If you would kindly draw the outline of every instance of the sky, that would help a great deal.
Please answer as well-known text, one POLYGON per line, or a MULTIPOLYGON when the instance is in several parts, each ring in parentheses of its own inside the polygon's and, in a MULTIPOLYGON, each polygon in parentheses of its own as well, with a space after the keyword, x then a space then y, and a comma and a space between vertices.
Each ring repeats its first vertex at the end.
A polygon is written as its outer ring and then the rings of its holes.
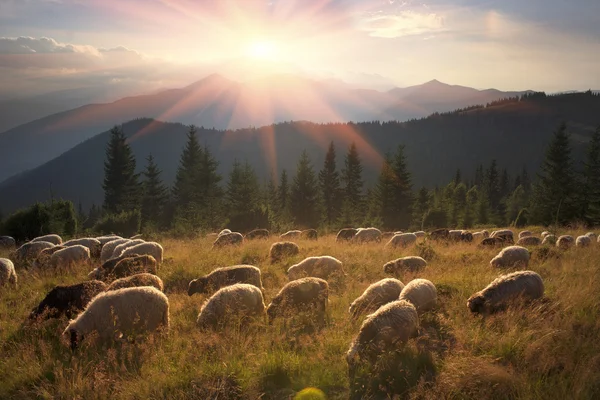
POLYGON ((59 90, 92 86, 118 85, 134 92, 148 92, 162 88, 184 86, 216 71, 240 82, 275 73, 296 73, 322 79, 337 79, 358 86, 381 90, 418 84, 434 79, 449 83, 484 89, 558 91, 600 89, 600 0, 503 0, 499 1, 451 0, 414 1, 384 0, 0 0, 0 98, 21 97, 59 90))

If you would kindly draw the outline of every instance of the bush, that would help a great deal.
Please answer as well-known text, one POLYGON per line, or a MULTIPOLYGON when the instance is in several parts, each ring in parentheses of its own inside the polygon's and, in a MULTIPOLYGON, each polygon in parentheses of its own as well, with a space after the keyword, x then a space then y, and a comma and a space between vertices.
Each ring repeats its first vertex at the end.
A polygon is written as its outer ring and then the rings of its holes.
POLYGON ((23 241, 30 240, 38 236, 54 233, 63 236, 74 236, 77 232, 77 219, 72 202, 63 200, 59 200, 46 203, 37 203, 28 208, 19 210, 9 216, 2 226, 2 232, 13 237, 18 241, 23 241))
POLYGON ((524 208, 519 213, 516 219, 513 224, 515 227, 520 228, 524 227, 528 225, 528 219, 529 214, 528 210, 524 208))
POLYGON ((116 234, 125 237, 129 237, 135 235, 140 231, 141 223, 141 214, 139 210, 136 210, 128 212, 123 212, 119 214, 109 214, 100 219, 94 226, 93 231, 102 234, 116 234))
POLYGON ((439 210, 432 210, 428 211, 424 218, 423 225, 423 229, 430 228, 443 228, 447 226, 447 215, 445 211, 437 209, 439 210))

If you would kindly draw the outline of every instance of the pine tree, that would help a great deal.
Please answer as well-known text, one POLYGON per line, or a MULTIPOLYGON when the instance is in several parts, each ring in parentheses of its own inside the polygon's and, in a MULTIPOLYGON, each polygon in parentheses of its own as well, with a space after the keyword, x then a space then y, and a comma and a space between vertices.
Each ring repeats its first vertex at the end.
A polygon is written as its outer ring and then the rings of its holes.
POLYGON ((387 155, 382 166, 378 183, 376 189, 377 196, 380 207, 380 215, 383 225, 387 229, 405 229, 410 226, 412 214, 412 205, 413 199, 411 190, 412 188, 411 176, 407 168, 404 153, 404 146, 399 146, 393 159, 387 155))
POLYGON ((299 227, 317 227, 319 220, 318 197, 318 192, 317 179, 312 165, 307 152, 303 151, 298 162, 296 174, 293 180, 290 193, 290 211, 295 223, 299 227))
POLYGON ((272 175, 268 182, 265 190, 266 194, 266 198, 267 210, 269 222, 269 228, 273 229, 273 227, 278 225, 278 215, 279 211, 278 202, 278 189, 277 185, 276 180, 272 175))
POLYGON ((431 196, 428 190, 423 186, 418 192, 413 208, 413 214, 412 221, 420 231, 423 227, 422 226, 423 220, 428 211, 430 207, 431 196))
POLYGON ((325 222, 327 226, 331 226, 338 219, 341 202, 340 197, 341 194, 339 174, 336 169, 336 156, 334 144, 332 141, 326 154, 323 168, 319 173, 319 183, 321 194, 325 222))
POLYGON ((571 222, 577 217, 576 206, 576 192, 575 175, 573 170, 569 140, 569 135, 566 131, 566 124, 562 122, 547 149, 545 159, 541 167, 541 171, 538 175, 538 181, 535 185, 531 207, 531 222, 547 225, 557 221, 561 224, 571 222))
POLYGON ((583 179, 584 177, 583 204, 584 215, 589 224, 594 225, 600 225, 600 127, 598 127, 595 132, 588 146, 584 168, 583 179))
POLYGON ((198 187, 196 186, 199 179, 200 169, 200 164, 203 156, 203 152, 198 142, 196 135, 196 130, 195 126, 191 125, 188 132, 186 144, 181 155, 179 164, 173 189, 173 196, 176 207, 181 211, 188 209, 193 203, 198 201, 200 196, 198 187))
POLYGON ((260 216, 260 188, 256 174, 254 170, 247 161, 242 165, 236 160, 230 173, 226 193, 228 215, 230 219, 229 225, 232 229, 244 231, 251 230, 258 227, 260 216))
POLYGON ((474 180, 474 184, 475 186, 482 187, 484 183, 484 172, 483 165, 480 164, 477 168, 476 171, 474 180))
POLYGON ((104 163, 104 171, 105 175, 103 184, 104 194, 104 200, 103 207, 106 212, 113 214, 135 210, 139 203, 139 193, 138 176, 135 172, 136 162, 130 147, 126 142, 126 138, 122 129, 116 126, 110 132, 110 138, 106 148, 106 159, 104 163))
POLYGON ((218 171, 219 164, 213 156, 208 146, 204 146, 201 152, 199 167, 198 178, 196 182, 199 192, 199 204, 198 208, 201 220, 204 225, 213 228, 219 227, 223 221, 223 206, 222 204, 223 190, 220 185, 222 178, 218 171))
POLYGON ((354 141, 349 148, 345 158, 345 167, 342 172, 342 181, 344 185, 343 189, 342 210, 342 220, 344 225, 352 225, 361 221, 364 214, 363 200, 363 186, 362 173, 363 169, 360 158, 354 141))
POLYGON ((460 182, 461 184, 461 170, 457 168, 454 179, 454 182, 457 186, 460 182))
POLYGON ((290 199, 289 201, 290 194, 289 181, 287 171, 283 169, 280 179, 280 184, 278 190, 278 206, 280 223, 284 224, 289 222, 290 216, 289 217, 290 199))
POLYGON ((144 179, 142 183, 143 192, 141 206, 141 216, 142 226, 146 226, 149 222, 157 225, 160 223, 164 208, 168 198, 168 193, 167 189, 162 182, 160 177, 161 171, 155 163, 152 155, 149 155, 147 159, 147 164, 143 173, 144 179))

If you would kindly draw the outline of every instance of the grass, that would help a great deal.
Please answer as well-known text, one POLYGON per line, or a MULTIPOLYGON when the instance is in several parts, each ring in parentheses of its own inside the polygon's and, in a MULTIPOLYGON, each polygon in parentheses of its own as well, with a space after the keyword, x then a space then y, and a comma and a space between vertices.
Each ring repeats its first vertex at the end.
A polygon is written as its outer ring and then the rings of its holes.
POLYGON ((437 399, 555 399, 600 399, 600 243, 589 248, 561 251, 534 248, 529 268, 541 274, 546 286, 546 300, 521 308, 513 308, 485 318, 469 314, 465 300, 502 272, 490 268, 489 261, 499 249, 480 249, 474 244, 422 244, 403 250, 385 250, 382 244, 356 246, 335 243, 334 235, 314 241, 299 241, 300 255, 272 265, 267 258, 269 246, 275 239, 245 243, 242 247, 212 251, 210 239, 178 240, 162 237, 166 260, 159 270, 170 302, 171 328, 168 336, 153 335, 138 343, 120 342, 110 347, 88 341, 74 354, 60 337, 67 320, 52 320, 32 325, 25 320, 29 313, 55 284, 76 283, 86 279, 88 267, 77 268, 68 275, 19 270, 19 289, 0 288, 0 398, 126 399, 287 399, 308 386, 321 389, 329 399, 437 399), (276 321, 272 327, 260 320, 244 328, 234 327, 220 333, 203 333, 196 328, 195 321, 205 296, 187 297, 187 282, 218 267, 249 262, 262 268, 266 304, 287 281, 285 270, 297 261, 312 255, 331 255, 341 260, 348 276, 332 281, 327 325, 321 328, 294 321, 276 321), (405 283, 418 276, 432 280, 439 288, 440 306, 421 318, 421 334, 395 353, 382 356, 374 366, 362 365, 350 383, 345 354, 362 321, 351 322, 347 307, 370 284, 385 277, 383 263, 405 255, 424 255, 430 264, 423 272, 399 277, 405 283))

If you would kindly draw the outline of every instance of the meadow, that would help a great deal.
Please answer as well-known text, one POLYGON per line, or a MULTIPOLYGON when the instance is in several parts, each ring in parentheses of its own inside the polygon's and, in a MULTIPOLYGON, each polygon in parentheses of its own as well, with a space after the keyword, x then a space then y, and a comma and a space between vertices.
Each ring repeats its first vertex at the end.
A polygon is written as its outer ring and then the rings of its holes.
MULTIPOLYGON (((406 249, 384 249, 384 243, 362 245, 336 244, 334 235, 324 236, 317 241, 298 240, 301 254, 271 265, 267 251, 276 238, 245 242, 241 247, 211 250, 211 238, 181 239, 158 237, 165 250, 165 261, 157 274, 163 279, 170 304, 171 327, 167 335, 153 335, 134 343, 122 341, 108 347, 86 340, 75 353, 60 336, 67 323, 66 318, 33 323, 26 321, 30 311, 56 285, 86 281, 90 266, 80 266, 68 274, 59 275, 52 271, 18 270, 19 288, 0 287, 0 398, 31 399, 288 399, 305 387, 319 387, 329 399, 600 399, 600 244, 563 251, 553 247, 531 247, 532 257, 528 269, 538 272, 544 280, 546 291, 544 300, 485 317, 470 314, 466 306, 467 298, 504 272, 490 268, 489 262, 500 249, 480 248, 474 243, 447 244, 425 241, 406 249), (347 276, 331 280, 327 324, 320 328, 304 315, 288 321, 278 320, 271 326, 262 321, 216 333, 201 332, 194 323, 206 295, 187 296, 188 282, 218 267, 247 263, 261 267, 266 305, 287 281, 286 268, 308 256, 330 255, 342 260, 347 276), (351 321, 347 306, 372 283, 386 277, 382 268, 385 262, 407 255, 420 255, 430 263, 421 273, 398 276, 405 284, 417 276, 431 280, 438 288, 439 304, 436 310, 422 316, 420 334, 399 351, 382 357, 373 368, 361 367, 354 381, 350 383, 345 355, 363 320, 351 321)), ((528 228, 538 235, 543 230, 537 226, 528 228)), ((569 231, 574 236, 585 231, 569 231)), ((0 251, 0 258, 9 253, 0 251)))

